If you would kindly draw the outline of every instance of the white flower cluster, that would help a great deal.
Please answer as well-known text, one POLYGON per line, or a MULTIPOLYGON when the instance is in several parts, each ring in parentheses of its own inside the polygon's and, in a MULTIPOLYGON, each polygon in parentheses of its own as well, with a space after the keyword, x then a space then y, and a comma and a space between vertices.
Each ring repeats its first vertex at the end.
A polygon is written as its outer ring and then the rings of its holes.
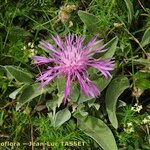
POLYGON ((146 116, 142 121, 141 124, 146 124, 150 126, 150 115, 146 116))
POLYGON ((139 113, 141 111, 142 107, 142 105, 140 105, 137 103, 133 106, 135 107, 131 107, 131 111, 132 110, 139 113))
POLYGON ((29 54, 28 55, 29 59, 30 58, 36 55, 37 54, 37 50, 35 50, 35 46, 34 43, 29 42, 26 47, 25 45, 22 49, 23 50, 27 50, 29 54))
POLYGON ((134 128, 132 122, 129 122, 125 125, 124 130, 126 133, 130 133, 134 132, 134 128))

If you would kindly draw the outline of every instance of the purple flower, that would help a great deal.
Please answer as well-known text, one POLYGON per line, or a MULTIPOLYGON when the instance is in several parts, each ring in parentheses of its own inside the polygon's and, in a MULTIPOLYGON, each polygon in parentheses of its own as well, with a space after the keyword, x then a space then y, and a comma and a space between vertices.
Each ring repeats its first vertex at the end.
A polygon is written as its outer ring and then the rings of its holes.
POLYGON ((48 84, 56 77, 61 75, 65 77, 66 79, 66 84, 64 92, 64 103, 66 103, 68 96, 69 98, 71 87, 71 83, 74 81, 78 81, 82 91, 88 96, 93 98, 98 96, 100 95, 100 91, 99 90, 96 86, 88 77, 87 68, 91 67, 95 68, 99 71, 100 71, 102 75, 104 75, 106 79, 111 76, 109 71, 112 71, 114 67, 114 63, 115 62, 110 59, 94 59, 93 56, 96 53, 102 52, 106 51, 105 46, 105 45, 97 47, 96 46, 96 37, 95 37, 86 45, 84 45, 84 38, 76 35, 69 35, 65 37, 64 42, 58 35, 54 37, 52 37, 52 38, 56 44, 55 46, 52 45, 46 41, 44 41, 40 42, 40 47, 49 51, 50 51, 50 57, 48 58, 40 56, 34 56, 33 58, 35 62, 34 64, 41 65, 47 64, 48 67, 47 67, 46 71, 42 72, 37 78, 38 81, 41 81, 43 87, 44 86, 48 84))

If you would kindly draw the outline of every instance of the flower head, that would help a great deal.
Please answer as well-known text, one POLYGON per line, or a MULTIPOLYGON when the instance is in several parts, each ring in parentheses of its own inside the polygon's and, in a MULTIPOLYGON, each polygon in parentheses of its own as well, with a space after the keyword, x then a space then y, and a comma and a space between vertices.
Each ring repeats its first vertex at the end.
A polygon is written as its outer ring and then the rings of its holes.
POLYGON ((96 97, 100 95, 100 91, 99 90, 93 82, 88 78, 87 69, 87 68, 91 67, 95 68, 99 71, 100 71, 102 75, 104 75, 106 79, 111 76, 109 71, 112 71, 114 66, 114 62, 110 59, 94 59, 93 56, 96 53, 102 52, 106 51, 105 46, 105 45, 98 47, 94 47, 96 43, 96 37, 95 37, 86 45, 84 45, 84 38, 79 36, 74 35, 70 35, 66 36, 64 42, 58 35, 54 37, 52 37, 52 38, 56 44, 55 46, 54 46, 46 41, 44 41, 40 42, 40 47, 47 50, 51 52, 49 58, 40 56, 34 56, 33 59, 35 60, 34 64, 41 65, 47 64, 48 66, 46 70, 47 71, 42 72, 37 78, 38 81, 41 81, 43 87, 44 86, 48 84, 55 78, 61 75, 65 77, 66 79, 66 84, 64 92, 64 103, 66 103, 66 101, 70 94, 71 84, 73 81, 77 81, 80 85, 81 89, 85 94, 86 95, 90 97, 96 97))

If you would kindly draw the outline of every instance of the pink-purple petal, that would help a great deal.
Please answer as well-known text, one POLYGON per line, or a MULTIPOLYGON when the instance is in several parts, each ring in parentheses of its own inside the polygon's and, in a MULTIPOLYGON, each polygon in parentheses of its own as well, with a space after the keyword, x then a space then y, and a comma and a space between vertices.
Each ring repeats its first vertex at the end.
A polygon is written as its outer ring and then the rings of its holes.
POLYGON ((64 93, 64 104, 66 104, 68 96, 70 95, 71 83, 71 77, 72 76, 68 75, 66 83, 66 85, 64 93))
POLYGON ((60 50, 64 50, 64 44, 60 37, 57 35, 54 37, 53 35, 52 37, 55 42, 60 49, 60 50))
POLYGON ((82 90, 85 94, 86 95, 93 98, 99 96, 100 95, 100 91, 99 90, 93 82, 89 80, 87 76, 85 75, 80 75, 78 72, 77 74, 77 78, 79 83, 82 90))
POLYGON ((111 59, 106 60, 108 59, 104 60, 90 60, 89 62, 89 66, 90 66, 97 69, 104 75, 106 79, 109 77, 111 77, 110 70, 111 72, 114 68, 114 63, 113 65, 114 61, 109 60, 111 59))
POLYGON ((53 52, 57 53, 56 49, 48 42, 46 41, 41 41, 39 45, 39 47, 46 50, 53 51, 53 52))
POLYGON ((51 62, 55 62, 55 60, 53 59, 40 56, 33 56, 32 59, 34 60, 33 64, 38 64, 39 65, 46 64, 51 62))

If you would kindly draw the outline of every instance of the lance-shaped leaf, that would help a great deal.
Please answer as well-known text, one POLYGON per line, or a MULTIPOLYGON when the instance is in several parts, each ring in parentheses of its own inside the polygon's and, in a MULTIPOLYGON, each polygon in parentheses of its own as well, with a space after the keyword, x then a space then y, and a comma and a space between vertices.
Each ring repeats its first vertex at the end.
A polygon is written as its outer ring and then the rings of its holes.
POLYGON ((2 67, 7 71, 7 76, 11 78, 13 78, 18 81, 24 83, 32 83, 33 82, 32 78, 33 78, 32 74, 24 70, 14 66, 6 66, 2 67))
POLYGON ((2 111, 4 110, 0 111, 0 126, 2 126, 4 121, 4 111, 2 111))
POLYGON ((60 127, 60 126, 71 118, 71 114, 69 110, 66 108, 65 109, 58 111, 55 116, 54 123, 54 127, 60 127))
POLYGON ((29 102, 40 95, 48 91, 49 91, 49 92, 53 90, 52 88, 46 88, 48 87, 42 88, 41 88, 40 84, 36 83, 37 84, 29 85, 22 91, 22 93, 19 98, 19 102, 16 107, 16 110, 19 110, 22 106, 28 102, 29 102))
POLYGON ((148 28, 147 29, 144 34, 142 38, 141 44, 143 47, 149 44, 150 44, 150 27, 148 28))
POLYGON ((127 15, 128 13, 128 23, 131 24, 133 18, 134 12, 133 5, 131 1, 132 0, 123 0, 125 1, 128 12, 127 15))
POLYGON ((104 54, 104 56, 103 54, 101 58, 111 58, 114 54, 116 50, 118 42, 118 37, 117 36, 115 37, 108 42, 106 46, 107 49, 108 47, 108 49, 104 54))
POLYGON ((94 16, 94 15, 84 11, 79 10, 78 13, 78 14, 80 18, 83 22, 89 31, 94 32, 92 33, 97 33, 99 29, 97 28, 99 27, 98 22, 98 18, 94 16))
POLYGON ((18 94, 25 89, 28 85, 29 84, 25 84, 23 85, 19 88, 12 92, 9 96, 10 98, 15 99, 18 94))
POLYGON ((83 117, 82 115, 78 114, 75 115, 75 116, 77 119, 78 127, 87 135, 94 139, 99 145, 101 147, 105 150, 116 150, 118 149, 116 144, 115 139, 111 131, 107 125, 101 120, 97 118, 91 116, 83 117))
POLYGON ((106 102, 106 108, 110 122, 111 122, 114 128, 118 128, 118 123, 116 115, 116 106, 118 98, 122 93, 125 89, 129 87, 129 82, 127 78, 125 77, 121 77, 123 76, 116 78, 111 81, 107 89, 106 94, 105 100, 106 102))

